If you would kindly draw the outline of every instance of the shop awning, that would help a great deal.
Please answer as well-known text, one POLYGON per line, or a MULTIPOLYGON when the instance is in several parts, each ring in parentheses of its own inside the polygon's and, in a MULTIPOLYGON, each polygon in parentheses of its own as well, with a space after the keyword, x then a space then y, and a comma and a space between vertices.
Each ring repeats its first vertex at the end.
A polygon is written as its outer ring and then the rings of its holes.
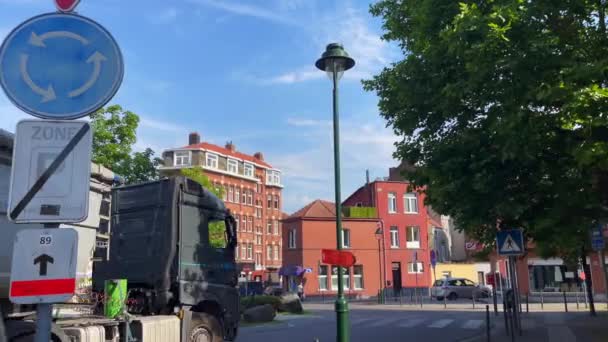
POLYGON ((288 265, 280 268, 279 273, 279 275, 284 276, 300 276, 305 273, 305 269, 301 266, 292 265, 288 265))

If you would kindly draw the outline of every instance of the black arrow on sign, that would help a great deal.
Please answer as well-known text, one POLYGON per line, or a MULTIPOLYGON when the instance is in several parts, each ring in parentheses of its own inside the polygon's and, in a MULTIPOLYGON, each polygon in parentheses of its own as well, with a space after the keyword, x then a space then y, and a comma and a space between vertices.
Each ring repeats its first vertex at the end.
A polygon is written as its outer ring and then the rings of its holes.
POLYGON ((38 264, 39 262, 40 266, 39 275, 42 276, 46 276, 47 274, 47 264, 50 263, 52 264, 55 260, 50 256, 46 254, 42 254, 34 259, 34 265, 38 264))

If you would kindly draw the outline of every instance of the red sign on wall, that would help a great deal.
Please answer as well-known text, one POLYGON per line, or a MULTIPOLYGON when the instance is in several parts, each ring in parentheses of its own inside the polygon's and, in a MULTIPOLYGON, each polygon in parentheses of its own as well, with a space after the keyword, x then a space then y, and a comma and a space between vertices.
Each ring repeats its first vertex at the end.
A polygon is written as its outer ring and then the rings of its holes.
POLYGON ((356 258, 351 252, 338 250, 334 250, 322 249, 322 262, 326 264, 335 265, 343 267, 349 267, 353 266, 356 262, 356 258))

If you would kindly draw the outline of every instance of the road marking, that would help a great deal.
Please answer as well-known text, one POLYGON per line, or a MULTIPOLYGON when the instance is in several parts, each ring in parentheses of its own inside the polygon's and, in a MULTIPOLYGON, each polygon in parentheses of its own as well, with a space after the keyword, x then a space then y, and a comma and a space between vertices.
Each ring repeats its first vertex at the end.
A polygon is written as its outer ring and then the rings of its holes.
POLYGON ((428 326, 430 328, 443 328, 450 324, 455 320, 452 319, 440 319, 442 320, 438 320, 428 326))
POLYGON ((411 328, 416 326, 420 324, 425 320, 423 319, 410 319, 398 325, 400 327, 407 328, 411 328))
POLYGON ((461 327, 464 329, 479 329, 483 323, 483 320, 469 320, 461 327))
POLYGON ((576 342, 577 340, 575 336, 569 328, 564 326, 554 326, 547 328, 548 336, 548 342, 576 342))
POLYGON ((385 319, 377 321, 367 326, 370 327, 377 327, 384 326, 403 320, 402 316, 398 318, 386 319, 385 319))

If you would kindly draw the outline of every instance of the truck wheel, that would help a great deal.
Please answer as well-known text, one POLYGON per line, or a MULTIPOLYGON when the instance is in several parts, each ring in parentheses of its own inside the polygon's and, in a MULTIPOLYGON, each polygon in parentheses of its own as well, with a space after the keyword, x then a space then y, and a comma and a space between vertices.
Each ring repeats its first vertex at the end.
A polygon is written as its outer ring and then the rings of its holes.
MULTIPOLYGON (((35 322, 12 320, 5 321, 6 325, 7 342, 33 342, 35 335, 35 322)), ((60 328, 54 324, 51 327, 51 342, 69 342, 70 340, 60 328)))
POLYGON ((219 321, 212 314, 193 312, 190 326, 189 337, 189 342, 223 342, 223 333, 219 321))

